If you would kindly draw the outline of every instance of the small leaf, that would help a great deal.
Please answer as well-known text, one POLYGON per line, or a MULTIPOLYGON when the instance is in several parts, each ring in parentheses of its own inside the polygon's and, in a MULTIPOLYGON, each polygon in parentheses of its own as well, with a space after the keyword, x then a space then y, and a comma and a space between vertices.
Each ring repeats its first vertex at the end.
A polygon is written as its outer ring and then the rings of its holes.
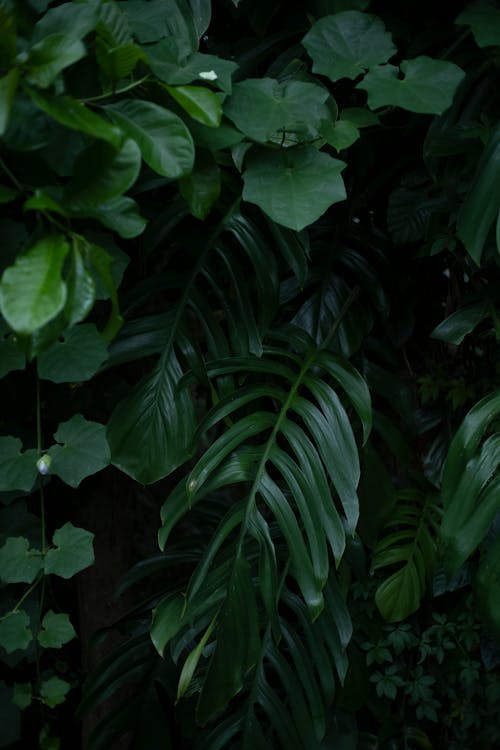
POLYGON ((76 633, 71 623, 68 615, 63 613, 59 614, 55 614, 52 610, 48 610, 42 621, 42 629, 37 637, 42 647, 47 648, 60 648, 71 640, 76 637, 76 633))
POLYGON ((16 490, 26 492, 31 491, 37 476, 36 462, 38 457, 37 451, 33 449, 21 453, 22 444, 20 440, 10 436, 0 437, 0 491, 12 491, 16 490))
POLYGON ((56 676, 54 676, 42 682, 40 688, 40 696, 44 704, 52 708, 63 703, 72 685, 56 676))
POLYGON ((14 264, 5 270, 0 283, 0 306, 2 314, 13 330, 24 335, 29 335, 55 317, 64 307, 67 292, 65 284, 61 277, 62 264, 69 248, 64 238, 58 234, 40 239, 26 254, 19 256, 14 264))
POLYGON ((8 613, 4 617, 0 619, 0 645, 9 653, 19 650, 26 650, 32 641, 32 634, 28 627, 30 622, 28 614, 23 610, 17 610, 8 613))
POLYGON ((360 135, 358 127, 351 122, 344 120, 338 120, 337 122, 325 121, 320 128, 320 134, 324 137, 328 144, 332 146, 338 151, 348 148, 359 139, 360 135))
POLYGON ((311 147, 306 148, 275 151, 260 151, 247 157, 246 168, 243 176, 244 180, 243 199, 257 205, 276 222, 292 229, 299 231, 316 220, 333 204, 346 198, 346 193, 341 174, 345 164, 311 147))
POLYGON ((370 70, 365 77, 356 87, 367 91, 369 107, 373 109, 384 106, 398 106, 417 113, 440 114, 451 106, 456 89, 466 73, 453 63, 421 56, 401 63, 401 69, 405 76, 402 80, 398 78, 398 68, 392 65, 379 66, 370 70))
POLYGON ((19 76, 19 72, 16 68, 7 73, 4 77, 0 78, 0 137, 4 134, 7 128, 19 76))
POLYGON ((130 138, 133 138, 139 147, 144 161, 155 171, 161 175, 173 178, 177 178, 189 172, 192 168, 194 160, 194 147, 191 135, 188 129, 179 117, 165 108, 151 102, 139 100, 123 100, 115 104, 107 106, 107 110, 110 116, 130 138))
POLYGON ((345 77, 353 79, 369 68, 389 60, 397 51, 388 32, 380 19, 375 16, 353 10, 346 11, 323 17, 315 23, 302 42, 313 62, 313 72, 328 76, 333 82, 345 77))
POLYGON ((57 341, 50 348, 39 355, 37 363, 39 377, 56 383, 67 382, 80 382, 88 380, 94 376, 107 358, 107 344, 93 324, 81 324, 66 331, 63 335, 63 341, 57 341))
POLYGON ((28 707, 32 702, 32 687, 30 683, 14 683, 12 700, 15 705, 22 710, 28 707))
POLYGON ((200 86, 165 86, 169 93, 186 112, 195 120, 207 126, 216 128, 220 125, 222 114, 222 106, 218 97, 208 89, 200 86))
POLYGON ((25 66, 27 70, 26 77, 28 82, 43 88, 49 87, 54 81, 62 70, 76 62, 86 55, 85 45, 79 40, 66 33, 52 34, 44 38, 30 49, 25 66))
POLYGON ((43 567, 43 562, 41 552, 35 549, 30 549, 29 541, 23 537, 9 537, 0 549, 0 579, 7 583, 20 583, 18 582, 33 583, 39 572, 43 567))
POLYGON ((82 480, 106 467, 110 460, 110 452, 106 437, 106 431, 103 425, 85 420, 81 415, 77 414, 68 421, 60 424, 54 436, 57 442, 62 444, 51 447, 47 452, 52 459, 51 473, 55 474, 72 487, 78 487, 82 480))
POLYGON ((54 548, 48 550, 45 557, 45 574, 54 574, 67 579, 94 563, 93 539, 94 534, 86 530, 74 526, 69 522, 54 532, 53 539, 54 548))

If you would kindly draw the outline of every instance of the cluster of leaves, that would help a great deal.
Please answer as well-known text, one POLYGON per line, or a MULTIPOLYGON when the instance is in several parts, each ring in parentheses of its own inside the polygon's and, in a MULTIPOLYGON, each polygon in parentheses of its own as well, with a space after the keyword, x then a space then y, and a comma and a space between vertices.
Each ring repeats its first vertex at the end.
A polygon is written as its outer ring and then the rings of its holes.
MULTIPOLYGON (((140 563, 124 586, 142 585, 143 597, 121 623, 125 641, 86 682, 82 713, 126 687, 125 696, 91 736, 90 747, 107 749, 118 736, 132 733, 137 748, 158 746, 320 748, 336 742, 342 731, 341 713, 331 710, 347 673, 352 624, 345 600, 350 581, 367 563, 377 574, 376 604, 387 621, 399 621, 421 608, 441 558, 451 575, 481 549, 475 590, 490 628, 499 632, 499 541, 494 524, 498 494, 498 376, 498 288, 499 210, 497 8, 482 0, 464 8, 454 21, 440 22, 436 39, 420 26, 421 8, 410 2, 398 19, 365 0, 309 0, 291 14, 284 3, 195 0, 29 0, 21 6, 0 0, 0 225, 5 245, 0 264, 0 372, 6 404, 16 395, 35 408, 8 409, 0 421, 0 491, 10 525, 0 550, 2 593, 0 647, 35 661, 34 679, 1 686, 18 709, 28 708, 34 695, 42 708, 39 745, 56 749, 46 710, 62 702, 69 687, 40 649, 60 648, 75 635, 69 620, 48 598, 53 574, 68 578, 92 563, 92 535, 50 509, 61 481, 73 488, 110 465, 150 489, 161 510, 160 555, 140 563), (444 391, 450 381, 473 385, 450 399, 444 391), (429 279, 436 300, 425 308, 418 297, 429 298, 429 279)), ((377 694, 393 700, 403 688, 419 719, 433 721, 432 672, 424 659, 403 677, 397 663, 373 679, 377 694)), ((10 703, 4 713, 13 720, 0 745, 17 741, 19 713, 10 703)), ((392 662, 402 662, 418 645, 392 642, 392 662)), ((383 663, 387 643, 370 641, 370 660, 383 663)), ((428 626, 418 642, 433 637, 428 626)))

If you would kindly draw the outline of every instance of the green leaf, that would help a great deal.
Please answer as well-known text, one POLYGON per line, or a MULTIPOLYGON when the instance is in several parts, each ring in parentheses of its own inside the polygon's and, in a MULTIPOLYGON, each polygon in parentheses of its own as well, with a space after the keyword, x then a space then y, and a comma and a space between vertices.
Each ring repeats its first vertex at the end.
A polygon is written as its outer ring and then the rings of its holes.
POLYGON ((268 216, 279 224, 299 231, 316 220, 333 204, 346 198, 346 194, 341 172, 346 167, 344 163, 312 148, 308 147, 295 150, 265 151, 251 152, 246 161, 246 169, 243 176, 244 180, 243 199, 259 206, 268 216))
POLYGON ((172 58, 169 45, 165 40, 157 44, 149 46, 147 52, 151 69, 158 78, 170 85, 184 85, 199 80, 211 81, 225 93, 230 94, 232 90, 232 76, 239 66, 234 61, 226 60, 213 55, 204 54, 196 52, 187 59, 179 62, 172 58))
MULTIPOLYGON (((129 19, 135 35, 141 43, 152 42, 166 37, 180 59, 184 58, 197 49, 199 33, 200 13, 194 16, 192 4, 182 0, 170 0, 168 13, 165 13, 164 0, 151 0, 146 5, 140 0, 126 0, 119 4, 129 19)), ((205 23, 200 23, 202 28, 205 23)))
POLYGON ((9 653, 19 650, 26 650, 32 641, 32 634, 29 629, 30 619, 27 613, 23 610, 16 610, 8 613, 0 619, 0 645, 9 653))
POLYGON ((80 382, 88 380, 94 376, 107 358, 107 344, 93 324, 82 324, 69 329, 63 334, 63 340, 56 341, 50 348, 39 355, 37 363, 39 377, 56 383, 69 382, 80 382))
POLYGON ((10 436, 0 437, 0 491, 11 491, 15 490, 27 492, 31 491, 37 476, 36 462, 38 457, 37 451, 33 449, 21 453, 22 445, 20 440, 10 436))
POLYGON ((41 552, 36 549, 30 549, 29 541, 23 537, 9 537, 0 549, 0 579, 7 583, 21 583, 19 582, 32 583, 35 579, 39 572, 43 567, 43 562, 41 552))
POLYGON ((66 285, 61 277, 62 266, 69 247, 62 235, 53 235, 41 239, 24 254, 18 257, 14 265, 4 271, 0 284, 0 307, 2 314, 13 330, 20 334, 27 335, 31 334, 55 317, 64 307, 67 292, 66 285))
POLYGON ((22 710, 28 707, 32 702, 32 687, 30 683, 14 683, 13 693, 12 700, 15 705, 22 710))
POLYGON ((2 378, 11 371, 22 370, 25 365, 25 356, 16 343, 13 337, 6 338, 0 338, 0 378, 2 378))
POLYGON ((486 0, 478 0, 477 2, 473 2, 464 9, 455 20, 455 24, 469 26, 471 29, 477 44, 481 47, 496 46, 500 46, 500 10, 492 4, 486 0))
POLYGON ((431 334, 432 338, 457 346, 461 344, 467 334, 471 333, 478 324, 487 316, 488 312, 487 307, 483 301, 460 309, 453 313, 435 328, 431 334))
POLYGON ((19 77, 19 72, 17 69, 13 69, 0 79, 0 137, 5 133, 8 124, 19 77))
POLYGON ((320 128, 320 134, 324 137, 328 144, 332 146, 338 151, 346 149, 359 139, 360 135, 358 127, 351 122, 344 120, 339 120, 333 124, 329 121, 325 121, 320 128))
POLYGON ((108 434, 113 464, 143 484, 157 481, 167 475, 189 458, 193 449, 195 418, 191 396, 187 388, 177 389, 182 372, 175 353, 171 347, 167 361, 161 360, 153 372, 131 390, 130 394, 116 407, 108 425, 108 434))
POLYGON ((111 312, 102 336, 107 341, 112 340, 122 325, 123 320, 120 314, 117 291, 117 283, 119 283, 119 277, 116 281, 111 270, 113 259, 104 249, 97 245, 93 244, 87 246, 88 257, 91 264, 96 271, 104 289, 104 298, 109 298, 111 302, 111 312))
POLYGON ((78 413, 68 421, 60 424, 54 436, 57 442, 63 444, 52 446, 47 452, 52 460, 50 471, 72 487, 78 487, 82 480, 106 467, 110 460, 110 452, 106 437, 105 427, 99 423, 87 421, 78 413))
POLYGON ((60 648, 71 640, 76 637, 76 633, 71 623, 68 615, 63 613, 59 614, 55 614, 51 609, 45 615, 41 623, 42 628, 37 637, 41 646, 45 648, 60 648))
POLYGON ((74 205, 77 210, 80 203, 104 204, 119 196, 131 187, 137 179, 140 169, 141 159, 139 147, 133 139, 129 138, 123 144, 119 150, 104 141, 96 141, 80 153, 75 162, 72 179, 65 191, 65 197, 69 205, 71 211, 74 205))
POLYGON ((360 107, 356 107, 352 108, 347 108, 342 110, 340 114, 340 119, 345 120, 353 124, 358 128, 362 128, 380 124, 380 120, 379 117, 368 109, 360 107))
POLYGON ((313 61, 313 72, 327 75, 333 82, 345 77, 353 79, 375 65, 386 62, 397 52, 390 36, 381 20, 375 16, 353 10, 349 10, 319 19, 301 42, 313 61))
POLYGON ((90 197, 85 201, 80 200, 70 203, 70 215, 74 217, 87 217, 94 218, 110 229, 117 232, 120 236, 127 239, 135 237, 143 232, 148 222, 140 215, 137 203, 131 198, 124 196, 119 196, 105 203, 97 203, 90 197))
POLYGON ((134 139, 139 147, 144 160, 156 173, 173 178, 177 178, 189 172, 192 168, 194 161, 194 147, 192 138, 186 126, 178 116, 166 109, 154 103, 140 100, 123 100, 115 104, 107 106, 107 110, 110 116, 130 138, 134 139))
POLYGON ((500 125, 496 125, 492 130, 476 169, 474 177, 458 214, 457 227, 457 233, 473 260, 479 265, 486 240, 494 222, 497 218, 500 207, 500 125))
POLYGON ((179 179, 179 188, 182 195, 189 207, 191 214, 198 219, 203 220, 207 217, 219 196, 221 188, 221 177, 219 168, 212 155, 208 152, 198 152, 193 170, 189 175, 179 179))
POLYGON ((329 111, 325 104, 329 95, 327 90, 315 84, 297 81, 286 81, 282 83, 271 78, 248 79, 234 86, 232 95, 225 101, 224 112, 242 132, 255 141, 264 142, 273 140, 280 142, 285 132, 296 133, 303 141, 308 135, 313 137, 321 120, 329 118, 329 111))
POLYGON ((58 705, 62 704, 65 700, 66 695, 72 686, 68 683, 55 675, 47 680, 42 681, 40 688, 40 695, 42 702, 50 708, 53 708, 58 705))
POLYGON ((207 644, 216 622, 214 617, 197 645, 188 656, 185 661, 179 679, 177 693, 177 700, 183 697, 189 687, 195 671, 204 650, 207 644))
POLYGON ((80 4, 75 4, 72 2, 67 2, 56 7, 49 9, 36 24, 34 29, 33 38, 36 41, 53 34, 65 34, 73 38, 82 39, 95 28, 98 21, 99 15, 97 5, 95 2, 80 4))
POLYGON ((398 78, 398 68, 392 65, 379 66, 369 71, 363 80, 355 87, 368 91, 368 105, 373 109, 385 106, 396 106, 418 113, 441 114, 451 106, 457 88, 465 74, 458 66, 452 63, 421 56, 401 63, 401 70, 406 76, 402 79, 398 78))
POLYGON ((165 86, 169 93, 177 102, 189 115, 190 117, 206 126, 215 128, 220 125, 222 114, 222 106, 218 97, 208 89, 198 86, 165 86))
POLYGON ((26 76, 27 81, 42 88, 46 88, 50 86, 64 69, 81 59, 87 54, 84 44, 79 40, 66 33, 50 34, 31 47, 24 65, 27 71, 26 76))
POLYGON ((87 107, 81 102, 68 96, 56 96, 29 89, 29 95, 34 103, 49 116, 66 127, 106 141, 118 149, 122 144, 124 136, 121 130, 98 115, 87 107))
POLYGON ((74 526, 69 522, 54 532, 53 539, 54 548, 48 550, 45 557, 45 573, 58 575, 63 578, 68 579, 85 568, 93 564, 94 560, 93 542, 94 534, 86 530, 74 526))
POLYGON ((84 319, 93 307, 96 295, 95 283, 93 278, 86 268, 79 250, 75 243, 72 250, 72 265, 67 280, 67 299, 64 311, 64 315, 69 325, 72 326, 84 319))

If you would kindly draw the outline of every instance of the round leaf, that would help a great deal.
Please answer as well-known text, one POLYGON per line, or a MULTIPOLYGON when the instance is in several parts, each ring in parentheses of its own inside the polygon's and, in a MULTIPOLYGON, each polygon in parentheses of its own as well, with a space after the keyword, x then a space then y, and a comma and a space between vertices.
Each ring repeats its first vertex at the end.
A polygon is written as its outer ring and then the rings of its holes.
POLYGON ((30 644, 32 639, 32 634, 28 627, 30 622, 28 614, 23 610, 17 610, 8 613, 0 621, 0 645, 9 653, 19 650, 26 650, 30 644))
POLYGON ((249 155, 244 176, 243 199, 257 205, 276 222, 292 229, 299 231, 316 220, 333 204, 346 198, 346 194, 341 172, 346 164, 312 148, 296 149, 298 150, 262 151, 249 155))
POLYGON ((45 574, 54 574, 63 578, 68 579, 94 562, 93 542, 94 534, 86 530, 74 526, 69 522, 54 532, 53 539, 55 547, 48 550, 45 557, 45 574))
POLYGON ((109 465, 110 453, 105 432, 105 427, 98 423, 86 421, 81 415, 77 414, 67 422, 60 424, 54 436, 57 441, 62 444, 51 447, 47 452, 52 460, 50 471, 72 487, 77 487, 84 478, 97 472, 109 465))
POLYGON ((19 256, 14 264, 5 270, 0 283, 0 307, 3 315, 13 330, 20 334, 29 335, 56 316, 64 306, 67 292, 65 283, 60 276, 64 259, 69 249, 68 245, 62 236, 54 235, 39 240, 25 255, 19 256))
POLYGON ((52 708, 64 702, 66 695, 72 686, 69 683, 55 676, 53 676, 47 680, 43 681, 40 688, 40 695, 44 703, 51 708, 52 708))
POLYGON ((56 614, 50 609, 44 617, 42 621, 42 629, 38 635, 38 640, 42 647, 47 648, 60 648, 75 637, 76 633, 71 623, 68 615, 64 613, 56 614))

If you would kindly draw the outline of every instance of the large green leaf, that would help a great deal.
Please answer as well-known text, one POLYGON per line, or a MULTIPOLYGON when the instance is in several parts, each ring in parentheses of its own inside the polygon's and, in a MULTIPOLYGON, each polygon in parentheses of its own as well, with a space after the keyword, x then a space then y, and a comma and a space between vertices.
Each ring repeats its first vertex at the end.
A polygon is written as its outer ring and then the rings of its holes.
MULTIPOLYGON (((85 201, 80 200, 71 202, 69 213, 75 217, 85 217, 94 218, 100 222, 106 227, 116 232, 122 237, 127 239, 135 237, 143 232, 147 222, 140 214, 138 205, 133 199, 127 196, 120 196, 103 203, 98 203, 90 197, 85 201)), ((88 189, 91 193, 91 185, 88 189)))
POLYGON ((94 534, 86 530, 73 526, 69 521, 60 528, 55 531, 53 537, 53 547, 49 548, 45 556, 45 573, 58 575, 63 578, 68 579, 94 562, 93 538, 94 534))
POLYGON ((138 481, 145 483, 157 481, 175 469, 192 454, 195 425, 194 409, 190 393, 186 388, 179 390, 178 385, 182 372, 174 350, 170 348, 167 356, 161 358, 154 371, 130 391, 129 395, 117 406, 108 425, 108 437, 111 448, 112 463, 138 481))
POLYGON ((33 33, 33 40, 38 41, 52 34, 64 34, 68 37, 78 39, 82 39, 95 28, 99 18, 98 4, 94 2, 79 3, 67 2, 56 7, 49 9, 36 24, 33 33))
POLYGON ((28 82, 43 88, 48 88, 62 71, 85 56, 86 52, 85 46, 81 41, 66 33, 57 33, 45 37, 39 42, 33 45, 28 53, 25 65, 27 70, 26 77, 28 82))
POLYGON ((50 473, 55 474, 72 487, 78 487, 82 480, 106 467, 110 461, 110 452, 105 432, 105 427, 98 423, 85 420, 81 415, 76 414, 69 421, 60 424, 54 436, 60 445, 52 446, 47 452, 52 460, 50 466, 50 473))
POLYGON ((344 183, 340 175, 346 164, 310 147, 299 149, 251 152, 246 159, 246 168, 243 176, 244 180, 243 199, 259 206, 268 216, 279 224, 299 231, 315 221, 333 204, 346 198, 344 183))
POLYGON ((27 613, 23 609, 10 612, 0 619, 0 645, 9 653, 19 650, 26 650, 32 641, 32 634, 29 629, 30 619, 27 613))
POLYGON ((40 240, 23 255, 19 256, 13 266, 5 270, 0 283, 0 307, 2 314, 14 331, 20 334, 29 335, 55 317, 65 305, 67 291, 66 286, 61 277, 62 266, 69 247, 62 235, 51 235, 40 240))
POLYGON ((248 79, 234 86, 232 95, 224 102, 224 112, 242 132, 254 140, 264 142, 283 138, 285 132, 294 133, 303 141, 308 134, 313 135, 321 120, 329 118, 329 111, 325 104, 328 97, 328 91, 315 84, 292 80, 281 83, 273 78, 263 78, 261 79, 248 79))
POLYGON ((487 0, 478 0, 468 5, 458 16, 454 22, 458 25, 464 25, 470 27, 477 43, 481 47, 496 46, 500 46, 500 10, 492 3, 487 0))
POLYGON ((70 203, 70 210, 73 205, 77 207, 81 203, 90 203, 98 206, 114 199, 122 194, 132 186, 136 180, 140 170, 141 157, 139 147, 133 139, 129 137, 118 150, 111 145, 101 140, 94 142, 80 153, 75 162, 72 179, 65 191, 66 200, 70 203))
POLYGON ((30 549, 29 541, 23 537, 8 537, 0 551, 0 578, 6 583, 17 583, 21 582, 32 583, 43 566, 43 560, 40 551, 35 549, 30 549))
POLYGON ((106 343, 93 324, 84 324, 68 329, 63 335, 63 339, 56 342, 47 350, 39 355, 37 362, 38 371, 40 378, 58 383, 65 382, 80 382, 91 379, 107 358, 107 347, 106 343))
POLYGON ((152 70, 159 79, 170 85, 184 85, 199 80, 212 82, 225 93, 230 94, 232 90, 232 76, 238 67, 237 63, 212 55, 196 52, 186 60, 179 63, 171 56, 169 45, 163 42, 148 46, 147 52, 150 66, 152 70))
POLYGON ((76 633, 71 623, 68 615, 63 613, 57 614, 50 610, 45 615, 41 623, 42 628, 38 634, 37 638, 41 646, 45 648, 60 648, 71 640, 76 637, 76 633))
POLYGON ((446 61, 436 60, 424 56, 401 62, 401 70, 404 74, 404 78, 398 78, 398 68, 392 65, 384 65, 372 68, 356 87, 368 91, 368 104, 372 110, 384 106, 397 106, 417 113, 440 114, 451 106, 456 90, 465 74, 457 65, 446 61))
POLYGON ((462 343, 466 335, 472 332, 477 325, 487 316, 488 310, 484 302, 479 302, 462 308, 453 313, 441 323, 432 331, 431 336, 436 339, 458 346, 462 343))
POLYGON ((345 77, 353 79, 366 70, 378 64, 387 62, 397 51, 388 32, 380 19, 375 16, 353 10, 348 10, 318 19, 302 42, 313 61, 313 71, 328 76, 333 82, 345 77))
POLYGON ((178 116, 166 109, 154 103, 140 100, 123 100, 107 107, 107 112, 129 137, 134 139, 140 148, 143 159, 148 165, 158 173, 165 176, 175 178, 182 176, 190 171, 194 162, 194 145, 188 129, 178 116))
POLYGON ((167 90, 174 100, 195 120, 207 126, 217 128, 220 124, 222 113, 222 106, 218 97, 212 92, 206 88, 198 86, 166 86, 167 90))
POLYGON ((37 476, 36 462, 38 457, 37 451, 33 449, 21 453, 22 444, 20 440, 10 436, 0 437, 0 491, 11 491, 16 490, 28 492, 32 489, 37 476))

